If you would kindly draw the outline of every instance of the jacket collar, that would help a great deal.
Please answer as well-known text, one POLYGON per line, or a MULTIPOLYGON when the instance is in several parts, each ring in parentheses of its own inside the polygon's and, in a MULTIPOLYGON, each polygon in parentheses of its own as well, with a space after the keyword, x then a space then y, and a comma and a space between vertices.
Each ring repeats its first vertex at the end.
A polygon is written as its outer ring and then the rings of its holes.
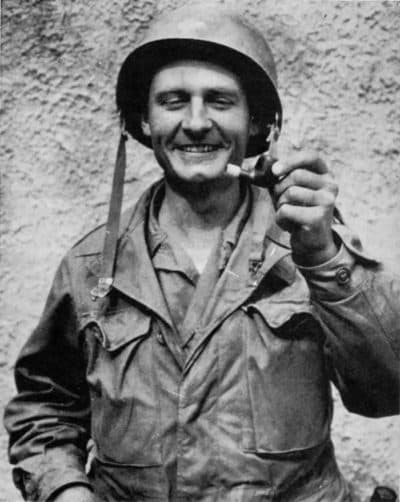
POLYGON ((296 269, 289 257, 290 251, 288 244, 289 236, 275 224, 275 213, 272 201, 268 192, 257 187, 252 187, 252 208, 250 216, 242 231, 239 240, 225 269, 219 280, 203 314, 202 324, 208 331, 213 323, 217 323, 243 304, 259 288, 264 289, 264 285, 269 283, 270 275, 279 280, 281 288, 292 283, 295 279, 296 269))
MULTIPOLYGON (((152 310, 168 324, 172 325, 168 309, 163 298, 150 258, 145 234, 146 230, 145 225, 149 205, 152 195, 162 181, 158 181, 145 191, 141 196, 135 206, 124 212, 121 218, 113 283, 112 288, 118 290, 126 296, 152 310)), ((94 230, 75 245, 73 250, 75 257, 87 258, 87 267, 95 276, 99 277, 105 232, 105 226, 103 225, 94 230)))
MULTIPOLYGON (((275 222, 275 212, 269 191, 251 186, 252 208, 250 217, 243 230, 238 243, 220 280, 214 296, 216 305, 218 298, 224 297, 226 301, 222 302, 227 308, 230 303, 244 302, 253 292, 268 274, 282 280, 282 286, 291 284, 295 278, 295 266, 290 259, 289 235, 280 229, 275 222), (247 260, 243 259, 244 255, 250 258, 247 260)), ((150 200, 162 182, 162 180, 152 185, 140 198, 135 206, 122 214, 113 287, 156 313, 169 324, 171 324, 169 313, 161 292, 156 275, 153 269, 146 239, 146 225, 150 200)), ((74 253, 76 257, 94 256, 88 265, 94 273, 98 273, 104 238, 104 225, 94 230, 74 247, 74 253)), ((222 310, 217 317, 223 315, 222 310)))

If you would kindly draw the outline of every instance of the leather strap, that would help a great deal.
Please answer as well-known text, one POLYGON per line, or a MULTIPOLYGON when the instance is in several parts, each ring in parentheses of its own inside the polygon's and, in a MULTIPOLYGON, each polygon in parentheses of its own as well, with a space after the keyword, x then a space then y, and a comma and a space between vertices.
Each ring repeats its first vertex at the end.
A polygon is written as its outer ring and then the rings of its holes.
POLYGON ((110 291, 113 281, 114 272, 120 222, 126 164, 126 149, 125 145, 127 138, 127 134, 122 127, 118 148, 113 178, 108 217, 106 226, 101 268, 98 283, 91 291, 91 295, 94 300, 105 297, 110 291))

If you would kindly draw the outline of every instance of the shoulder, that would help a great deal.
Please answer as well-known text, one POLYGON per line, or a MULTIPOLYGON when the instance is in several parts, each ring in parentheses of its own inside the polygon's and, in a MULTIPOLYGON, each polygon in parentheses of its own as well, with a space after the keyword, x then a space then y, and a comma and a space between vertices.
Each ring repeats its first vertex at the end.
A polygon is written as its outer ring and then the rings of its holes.
MULTIPOLYGON (((142 191, 136 203, 124 211, 121 215, 118 236, 119 234, 119 239, 128 231, 132 229, 145 218, 151 197, 152 193, 159 182, 156 182, 142 191)), ((100 254, 103 249, 106 227, 106 223, 102 223, 86 234, 73 245, 69 253, 73 256, 86 256, 100 254)))

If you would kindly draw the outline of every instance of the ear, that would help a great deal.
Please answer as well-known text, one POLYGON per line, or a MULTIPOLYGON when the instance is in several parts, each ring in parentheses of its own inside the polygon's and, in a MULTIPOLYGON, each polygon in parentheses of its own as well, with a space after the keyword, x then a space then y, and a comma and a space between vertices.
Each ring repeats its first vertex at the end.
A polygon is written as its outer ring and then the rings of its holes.
POLYGON ((150 127, 147 118, 143 115, 142 114, 141 121, 141 125, 142 131, 145 136, 149 137, 151 136, 150 127))

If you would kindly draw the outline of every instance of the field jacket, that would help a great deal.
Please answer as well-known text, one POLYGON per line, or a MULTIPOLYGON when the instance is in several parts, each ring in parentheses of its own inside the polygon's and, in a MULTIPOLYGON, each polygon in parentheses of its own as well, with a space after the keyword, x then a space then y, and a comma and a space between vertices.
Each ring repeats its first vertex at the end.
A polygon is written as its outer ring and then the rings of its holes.
POLYGON ((59 267, 40 322, 19 355, 15 370, 18 394, 6 408, 5 423, 10 435, 10 460, 14 465, 14 480, 27 499, 45 501, 64 486, 89 483, 100 501, 114 502, 127 501, 285 501, 349 501, 347 487, 336 466, 330 435, 332 408, 330 380, 336 385, 348 410, 374 418, 399 412, 399 342, 400 282, 363 254, 358 240, 340 223, 333 228, 344 244, 336 257, 321 266, 299 269, 291 259, 288 238, 274 223, 273 205, 267 191, 252 187, 252 210, 234 250, 187 345, 176 336, 148 251, 145 228, 152 187, 123 218, 113 287, 109 296, 94 300, 90 291, 97 285, 105 227, 97 228, 71 249, 59 267), (88 440, 91 447, 90 460, 87 464, 88 440), (164 464, 173 455, 175 463, 164 464))

